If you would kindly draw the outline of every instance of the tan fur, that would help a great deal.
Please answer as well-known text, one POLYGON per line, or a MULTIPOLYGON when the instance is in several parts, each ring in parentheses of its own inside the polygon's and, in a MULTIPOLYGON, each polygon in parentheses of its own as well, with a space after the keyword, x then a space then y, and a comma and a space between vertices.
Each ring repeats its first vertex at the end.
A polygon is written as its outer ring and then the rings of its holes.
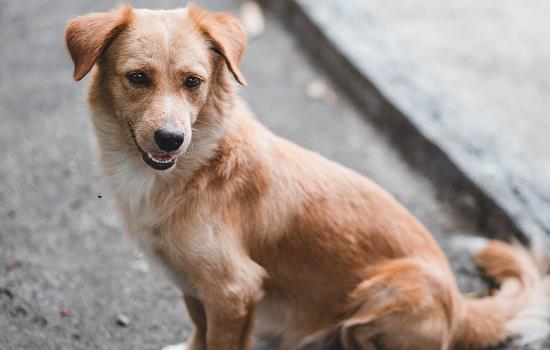
POLYGON ((80 79, 97 63, 88 97, 104 172, 111 185, 128 233, 156 261, 160 263, 185 294, 185 301, 197 331, 188 345, 189 350, 250 349, 253 330, 281 336, 283 349, 294 349, 337 336, 346 349, 448 349, 454 347, 474 349, 496 344, 510 335, 506 325, 519 312, 540 277, 528 255, 501 243, 490 244, 479 256, 479 261, 498 282, 519 286, 512 292, 504 291, 490 298, 472 301, 460 296, 446 258, 428 231, 392 197, 369 180, 352 171, 275 136, 258 123, 236 93, 231 76, 244 85, 245 80, 238 66, 245 46, 244 32, 236 19, 226 14, 213 14, 194 7, 169 11, 132 10, 128 7, 110 12, 75 18, 66 29, 67 44, 75 65, 75 79, 80 79), (158 151, 152 137, 156 129, 167 123, 178 125, 185 133, 185 140, 178 153, 176 166, 166 171, 154 171, 142 161, 138 146, 146 152, 158 151), (137 70, 145 71, 153 77, 151 87, 137 88, 127 81, 127 73, 137 70), (190 73, 204 80, 199 89, 191 91, 182 87, 182 79, 190 73))
POLYGON ((91 70, 95 62, 105 49, 111 39, 129 23, 132 19, 132 10, 129 6, 125 6, 119 9, 114 10, 109 13, 99 13, 91 14, 85 17, 79 17, 71 21, 66 28, 66 37, 67 45, 72 58, 75 63, 75 68, 73 76, 75 80, 80 80, 91 70))
POLYGON ((226 62, 228 68, 233 74, 236 80, 241 84, 246 85, 246 80, 239 68, 239 63, 242 57, 245 48, 246 38, 246 34, 241 24, 233 17, 225 13, 210 13, 199 8, 191 4, 188 8, 190 16, 206 36, 212 41, 215 46, 215 50, 222 55, 226 62))

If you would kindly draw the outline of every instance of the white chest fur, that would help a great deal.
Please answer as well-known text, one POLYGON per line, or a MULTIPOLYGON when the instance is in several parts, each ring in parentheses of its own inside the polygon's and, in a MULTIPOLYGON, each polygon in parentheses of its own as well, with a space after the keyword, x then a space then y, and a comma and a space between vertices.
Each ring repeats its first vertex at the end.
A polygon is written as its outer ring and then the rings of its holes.
POLYGON ((157 181, 156 174, 151 170, 143 167, 143 164, 127 160, 104 170, 108 180, 115 195, 123 223, 128 234, 131 239, 147 257, 154 269, 162 269, 181 290, 187 293, 194 294, 183 269, 168 265, 160 259, 158 252, 163 250, 169 242, 166 242, 164 233, 159 231, 159 221, 160 214, 151 204, 149 200, 151 192, 155 190, 155 186, 157 181))
MULTIPOLYGON (((175 244, 165 239, 165 234, 155 227, 154 212, 142 207, 142 210, 137 210, 126 214, 124 219, 126 228, 129 236, 139 247, 141 251, 145 253, 153 268, 157 270, 161 270, 166 273, 170 279, 174 282, 179 289, 189 294, 196 294, 190 285, 185 272, 185 266, 176 266, 160 258, 159 252, 163 252, 169 244, 175 244)), ((181 232, 181 236, 185 236, 186 232, 181 232)), ((180 249, 184 249, 182 246, 180 249)))
MULTIPOLYGON (((179 236, 177 242, 172 241, 167 242, 165 232, 159 232, 159 217, 166 217, 166 212, 160 212, 150 200, 153 192, 157 190, 161 181, 168 182, 172 176, 177 176, 180 183, 192 177, 196 171, 215 155, 219 139, 226 125, 222 123, 203 135, 194 135, 193 144, 182 157, 178 158, 178 164, 183 165, 178 169, 163 174, 150 168, 144 163, 135 146, 127 143, 127 131, 125 126, 120 127, 117 116, 106 115, 101 110, 92 111, 92 120, 99 147, 103 172, 109 184, 115 195, 126 230, 131 238, 148 257, 154 261, 153 265, 162 265, 177 285, 184 290, 191 291, 184 272, 185 268, 182 263, 176 267, 161 261, 161 264, 155 252, 168 246, 177 246, 178 253, 184 255, 189 251, 197 254, 186 261, 196 262, 206 256, 216 259, 224 254, 219 254, 222 247, 216 244, 204 245, 202 239, 209 236, 212 230, 210 224, 199 221, 195 223, 185 223, 178 226, 179 232, 168 232, 173 236, 179 236)), ((225 122, 230 119, 224 118, 225 122)))

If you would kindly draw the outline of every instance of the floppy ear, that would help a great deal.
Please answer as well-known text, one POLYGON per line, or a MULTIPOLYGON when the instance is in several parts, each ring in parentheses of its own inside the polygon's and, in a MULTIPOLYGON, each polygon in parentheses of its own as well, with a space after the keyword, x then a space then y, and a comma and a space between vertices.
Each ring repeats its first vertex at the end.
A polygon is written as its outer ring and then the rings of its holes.
POLYGON ((224 58, 227 66, 237 81, 243 85, 247 85, 246 80, 239 68, 240 63, 246 44, 246 33, 242 25, 239 20, 227 13, 211 13, 203 10, 190 3, 188 7, 189 15, 196 23, 198 27, 211 41, 214 46, 213 49, 224 58))
POLYGON ((65 30, 65 34, 66 44, 74 64, 74 69, 73 78, 78 81, 82 79, 92 68, 94 64, 113 38, 128 25, 132 17, 132 8, 127 5, 109 12, 103 13, 94 13, 84 16, 77 17, 69 22, 65 30))

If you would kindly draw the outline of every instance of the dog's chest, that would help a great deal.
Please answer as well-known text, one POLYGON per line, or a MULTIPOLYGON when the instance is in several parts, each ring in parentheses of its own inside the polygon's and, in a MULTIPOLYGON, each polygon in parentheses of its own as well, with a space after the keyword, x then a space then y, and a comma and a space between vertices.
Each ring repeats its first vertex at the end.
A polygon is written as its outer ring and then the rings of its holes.
POLYGON ((122 208, 121 212, 127 233, 130 238, 146 256, 154 270, 160 268, 163 272, 167 273, 171 280, 183 291, 190 294, 195 294, 188 281, 184 259, 178 260, 173 259, 172 257, 185 255, 187 246, 186 237, 192 234, 182 225, 177 232, 166 232, 163 228, 162 222, 159 222, 160 213, 156 212, 153 208, 148 208, 144 205, 136 205, 132 206, 130 202, 122 200, 122 208))
MULTIPOLYGON (((185 250, 183 240, 175 242, 166 239, 164 232, 157 228, 153 228, 148 222, 141 225, 134 225, 128 232, 131 239, 137 243, 141 251, 145 253, 153 268, 160 268, 163 272, 167 273, 168 277, 183 291, 189 294, 196 294, 191 286, 186 272, 187 268, 182 260, 175 261, 172 257, 180 252, 185 250)), ((186 233, 182 231, 181 236, 184 236, 186 233)))

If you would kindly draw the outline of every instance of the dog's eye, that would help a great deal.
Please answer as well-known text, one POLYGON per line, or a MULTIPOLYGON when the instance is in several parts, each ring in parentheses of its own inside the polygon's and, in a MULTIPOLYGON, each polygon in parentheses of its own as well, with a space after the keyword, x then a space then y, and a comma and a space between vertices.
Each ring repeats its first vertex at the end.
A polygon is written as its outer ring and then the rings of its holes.
POLYGON ((132 72, 127 75, 128 80, 133 83, 136 84, 144 85, 149 84, 150 80, 146 73, 142 72, 132 72))
POLYGON ((184 83, 184 86, 190 89, 194 89, 198 87, 202 81, 201 80, 200 78, 193 76, 187 76, 184 80, 183 85, 184 83))

